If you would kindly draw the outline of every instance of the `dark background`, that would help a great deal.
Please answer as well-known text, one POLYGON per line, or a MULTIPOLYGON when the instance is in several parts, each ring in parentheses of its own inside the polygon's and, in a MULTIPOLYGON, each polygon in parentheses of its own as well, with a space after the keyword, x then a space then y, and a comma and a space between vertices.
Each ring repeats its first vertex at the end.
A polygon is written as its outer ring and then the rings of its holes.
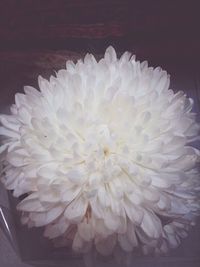
POLYGON ((2 0, 0 2, 0 49, 9 51, 14 50, 30 51, 39 49, 62 50, 84 51, 89 50, 93 52, 103 52, 106 47, 111 43, 115 45, 118 50, 134 50, 140 58, 147 58, 156 60, 163 59, 170 60, 175 58, 182 61, 189 60, 196 60, 200 45, 199 32, 199 10, 198 1, 170 0, 167 1, 159 0, 86 0, 2 0))

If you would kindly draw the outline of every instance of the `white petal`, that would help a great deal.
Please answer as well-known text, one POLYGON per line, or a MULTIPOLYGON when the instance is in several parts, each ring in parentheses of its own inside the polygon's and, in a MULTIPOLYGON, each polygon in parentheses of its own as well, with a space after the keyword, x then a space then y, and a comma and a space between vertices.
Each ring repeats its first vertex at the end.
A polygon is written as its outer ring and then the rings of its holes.
POLYGON ((106 49, 105 56, 105 60, 108 62, 115 62, 117 58, 115 50, 112 46, 110 46, 106 49))
POLYGON ((45 212, 46 210, 47 209, 43 206, 42 205, 37 196, 33 194, 23 200, 17 205, 17 209, 22 211, 31 212, 45 212), (32 195, 35 197, 33 199, 32 195), (31 196, 31 199, 30 197, 31 196))
POLYGON ((8 129, 13 131, 18 132, 19 130, 20 124, 19 122, 14 116, 10 115, 4 115, 0 114, 0 121, 3 126, 8 129))
POLYGON ((109 229, 106 227, 103 219, 99 219, 94 216, 93 215, 92 222, 91 221, 93 228, 95 232, 95 236, 100 236, 105 238, 109 235, 111 235, 113 231, 109 229))
POLYGON ((30 213, 30 218, 34 223, 35 226, 40 227, 48 224, 52 222, 60 216, 63 212, 64 208, 61 206, 57 206, 44 213, 42 212, 36 212, 30 213))
POLYGON ((126 213, 130 220, 136 224, 136 225, 141 224, 141 223, 143 219, 144 212, 143 212, 142 208, 138 207, 131 203, 127 200, 124 200, 123 205, 124 203, 124 208, 126 212, 126 213))
POLYGON ((47 225, 44 232, 44 236, 49 238, 52 239, 62 235, 66 232, 69 227, 70 224, 65 219, 61 218, 59 221, 54 224, 51 224, 47 225))
POLYGON ((81 197, 79 197, 71 202, 67 207, 64 213, 64 215, 69 221, 76 222, 80 222, 85 214, 88 206, 88 202, 85 198, 81 197))
POLYGON ((26 96, 25 95, 20 93, 16 93, 15 96, 15 102, 18 109, 20 106, 25 104, 26 102, 26 96))
POLYGON ((87 222, 86 218, 84 221, 79 224, 78 225, 78 232, 82 239, 86 241, 89 241, 93 239, 94 237, 94 230, 91 223, 87 222))
POLYGON ((107 209, 104 213, 104 222, 106 227, 114 232, 115 231, 117 230, 120 224, 120 217, 119 217, 110 210, 112 209, 107 209))
POLYGON ((129 221, 127 224, 127 236, 129 241, 132 245, 133 247, 137 247, 138 245, 138 240, 136 235, 135 230, 134 224, 129 221))
POLYGON ((73 250, 78 252, 82 250, 84 245, 84 241, 83 240, 80 236, 78 232, 75 234, 75 236, 73 240, 72 248, 73 250))
POLYGON ((104 210, 100 203, 99 202, 98 198, 94 197, 95 198, 90 199, 90 203, 92 210, 92 211, 95 215, 97 218, 103 218, 104 216, 104 210))
POLYGON ((98 252, 103 255, 106 256, 111 254, 115 246, 116 242, 116 235, 111 235, 105 239, 101 240, 98 240, 98 238, 95 239, 95 245, 98 252))
POLYGON ((69 186, 67 187, 66 185, 67 188, 65 189, 64 187, 63 190, 60 192, 62 192, 61 197, 61 201, 64 202, 68 203, 75 199, 81 191, 81 188, 78 186, 69 187, 69 186))
POLYGON ((0 127, 0 135, 10 137, 15 139, 19 139, 20 136, 19 133, 18 133, 15 131, 10 130, 5 128, 6 127, 0 127))
POLYGON ((154 202, 158 202, 160 198, 160 193, 158 191, 149 189, 144 189, 143 191, 143 195, 146 200, 149 201, 154 202))
POLYGON ((161 223, 159 218, 151 212, 145 210, 143 218, 141 225, 141 227, 143 230, 149 237, 154 238, 159 238, 161 234, 161 230, 162 228, 161 223))
POLYGON ((41 95, 39 91, 33 87, 31 86, 24 86, 24 90, 27 95, 35 96, 39 97, 41 95))
POLYGON ((23 106, 21 106, 18 112, 19 120, 23 122, 24 124, 28 124, 28 126, 31 122, 31 114, 27 108, 23 106))
POLYGON ((133 250, 133 246, 128 237, 126 234, 119 234, 118 236, 118 240, 120 245, 123 250, 129 252, 133 250))
POLYGON ((60 201, 60 196, 59 192, 58 192, 52 188, 52 190, 48 189, 44 190, 41 190, 39 193, 39 199, 41 202, 41 203, 45 205, 45 203, 59 203, 60 201))
POLYGON ((70 170, 66 175, 71 182, 75 184, 79 184, 83 179, 84 177, 84 173, 75 168, 71 170, 70 170))
POLYGON ((28 158, 25 150, 17 150, 14 152, 10 152, 12 153, 7 154, 7 161, 12 165, 15 167, 19 167, 24 166, 28 164, 29 160, 28 158), (22 152, 24 153, 21 153, 22 152))
POLYGON ((102 186, 98 188, 98 196, 99 202, 102 206, 103 207, 108 207, 110 204, 110 199, 109 195, 104 186, 102 186))

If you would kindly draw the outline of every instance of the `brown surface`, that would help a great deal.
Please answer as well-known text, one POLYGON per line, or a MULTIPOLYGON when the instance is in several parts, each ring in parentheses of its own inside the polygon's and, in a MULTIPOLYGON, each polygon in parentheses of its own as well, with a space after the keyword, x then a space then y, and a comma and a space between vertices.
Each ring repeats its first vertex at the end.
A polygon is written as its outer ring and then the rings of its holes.
POLYGON ((141 58, 158 59, 163 58, 167 59, 191 60, 196 61, 200 54, 199 50, 200 44, 199 23, 200 25, 198 1, 193 0, 189 1, 175 0, 172 1, 146 0, 135 1, 131 0, 46 0, 0 0, 0 49, 4 50, 13 49, 21 50, 50 49, 58 50, 63 49, 70 50, 83 51, 90 50, 94 52, 101 53, 108 44, 113 44, 121 51, 128 49, 135 52, 141 58))

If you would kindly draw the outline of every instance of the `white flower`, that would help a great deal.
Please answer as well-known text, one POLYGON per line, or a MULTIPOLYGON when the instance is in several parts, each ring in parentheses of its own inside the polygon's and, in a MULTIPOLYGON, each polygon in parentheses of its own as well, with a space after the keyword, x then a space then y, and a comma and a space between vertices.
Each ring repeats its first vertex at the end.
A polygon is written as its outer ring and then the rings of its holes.
POLYGON ((104 58, 97 62, 93 55, 88 54, 76 63, 67 60, 66 69, 59 70, 55 77, 51 76, 49 81, 39 77, 39 91, 29 86, 24 87, 25 94, 16 93, 15 103, 11 108, 11 115, 0 115, 0 134, 4 137, 0 151, 4 168, 3 181, 7 189, 12 190, 15 197, 28 193, 27 197, 18 204, 18 209, 23 211, 22 221, 30 226, 45 226, 45 235, 53 239, 60 236, 73 239, 72 249, 85 252, 95 244, 96 250, 103 254, 111 253, 118 243, 124 251, 131 251, 140 246, 144 253, 166 253, 168 249, 177 247, 180 242, 180 237, 185 237, 190 226, 194 223, 195 217, 199 214, 200 206, 198 195, 200 190, 199 174, 196 167, 200 154, 199 150, 188 144, 198 136, 199 126, 195 121, 195 114, 191 112, 193 101, 181 91, 175 94, 169 87, 170 79, 166 72, 159 68, 149 68, 146 62, 140 63, 127 51, 118 60, 114 48, 110 47, 106 50, 104 58))

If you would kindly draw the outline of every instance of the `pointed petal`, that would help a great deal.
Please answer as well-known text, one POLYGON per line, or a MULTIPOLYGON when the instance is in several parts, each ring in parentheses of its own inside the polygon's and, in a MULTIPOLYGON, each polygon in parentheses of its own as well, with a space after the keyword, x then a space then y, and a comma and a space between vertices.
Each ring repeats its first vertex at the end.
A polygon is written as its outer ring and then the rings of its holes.
POLYGON ((161 234, 162 230, 162 226, 160 220, 156 215, 149 211, 145 210, 144 213, 143 219, 141 225, 142 230, 150 237, 153 238, 159 238, 161 234))
POLYGON ((30 213, 30 218, 34 223, 35 226, 40 227, 48 224, 52 222, 60 216, 63 212, 64 208, 61 206, 57 206, 53 208, 52 207, 49 211, 42 213, 44 212, 34 212, 30 213))
POLYGON ((115 246, 116 242, 116 235, 112 235, 108 236, 106 239, 100 240, 99 241, 97 237, 95 240, 95 245, 98 252, 103 255, 106 256, 111 254, 115 246))
POLYGON ((87 222, 86 219, 78 225, 78 232, 82 239, 88 242, 89 241, 91 241, 94 237, 94 231, 91 223, 87 222))
POLYGON ((133 246, 128 237, 126 234, 118 234, 118 240, 120 245, 123 250, 129 252, 133 250, 133 246))
POLYGON ((88 202, 85 198, 81 197, 79 197, 71 202, 67 207, 64 213, 65 218, 72 222, 80 222, 85 214, 88 206, 88 202))

